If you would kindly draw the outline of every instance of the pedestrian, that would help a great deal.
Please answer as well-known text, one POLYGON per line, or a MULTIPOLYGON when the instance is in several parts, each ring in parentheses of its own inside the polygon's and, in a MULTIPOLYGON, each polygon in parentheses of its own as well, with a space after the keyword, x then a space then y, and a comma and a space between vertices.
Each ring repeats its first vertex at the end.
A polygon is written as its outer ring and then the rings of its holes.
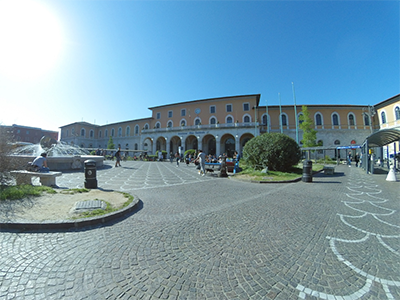
POLYGON ((160 150, 159 149, 158 156, 158 160, 161 162, 163 159, 162 151, 160 150))
POLYGON ((170 155, 170 163, 174 162, 173 161, 173 153, 171 150, 170 155))
POLYGON ((358 167, 359 159, 359 155, 357 152, 354 158, 355 160, 355 166, 358 167))
POLYGON ((175 154, 176 162, 177 163, 176 167, 179 167, 179 163, 180 157, 179 151, 178 150, 175 154))
POLYGON ((234 169, 234 173, 237 173, 239 170, 239 166, 240 154, 236 151, 235 150, 233 158, 235 161, 234 169))
POLYGON ((352 159, 351 151, 349 151, 348 156, 348 166, 351 167, 351 163, 352 159))
POLYGON ((115 167, 121 166, 120 162, 121 160, 121 149, 119 146, 118 149, 115 154, 116 160, 115 167))
POLYGON ((199 153, 197 159, 198 160, 200 165, 200 169, 199 173, 201 176, 205 176, 205 167, 206 157, 205 153, 201 150, 199 150, 199 153))
POLYGON ((32 168, 36 169, 38 172, 47 173, 50 171, 50 170, 47 165, 47 153, 44 152, 40 154, 42 155, 36 157, 31 164, 32 168))

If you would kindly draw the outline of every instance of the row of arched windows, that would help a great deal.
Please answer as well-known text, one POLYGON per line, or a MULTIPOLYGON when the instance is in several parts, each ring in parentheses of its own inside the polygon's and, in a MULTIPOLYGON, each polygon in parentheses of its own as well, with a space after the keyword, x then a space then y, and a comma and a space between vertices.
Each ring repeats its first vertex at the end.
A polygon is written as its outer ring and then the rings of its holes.
MULTIPOLYGON (((325 124, 331 126, 341 126, 340 117, 338 113, 335 112, 331 114, 331 120, 330 124, 325 124)), ((104 137, 103 135, 103 131, 99 130, 98 134, 98 138, 106 138, 110 136, 112 137, 116 136, 115 133, 115 129, 111 128, 110 133, 108 128, 104 130, 104 137)), ((324 120, 323 115, 318 112, 314 114, 314 122, 315 126, 324 126, 324 120)), ((354 114, 350 112, 347 117, 347 126, 356 126, 356 118, 354 114)), ((288 117, 287 113, 282 113, 280 120, 280 125, 285 126, 289 126, 288 117)), ((268 118, 267 114, 263 114, 262 117, 261 124, 265 126, 269 125, 268 118)), ((247 114, 243 116, 242 121, 244 123, 252 123, 252 117, 247 114)), ((208 124, 214 125, 218 123, 216 116, 210 116, 208 124)), ((370 118, 368 114, 364 114, 364 125, 369 127, 370 123, 370 118)), ((225 119, 225 123, 229 124, 234 123, 234 119, 232 115, 228 115, 225 119)), ((395 107, 395 119, 400 121, 400 111, 399 107, 395 107)), ((386 113, 382 111, 381 116, 382 125, 386 123, 386 113)), ((125 136, 131 136, 131 129, 128 125, 125 129, 125 136)), ((119 127, 117 131, 117 136, 122 138, 123 132, 122 127, 119 127)), ((134 130, 134 134, 138 135, 140 130, 139 125, 135 125, 134 130)), ((187 126, 187 122, 186 119, 181 119, 179 126, 187 126)), ((201 125, 201 119, 197 117, 194 121, 194 125, 201 125)), ((167 123, 167 128, 171 128, 175 126, 170 119, 167 123)), ((82 127, 80 134, 82 137, 86 136, 86 130, 82 127)), ((157 122, 154 127, 154 128, 158 129, 162 127, 160 122, 157 122)), ((94 131, 90 129, 89 136, 90 138, 94 138, 94 131)), ((149 129, 149 125, 146 123, 143 129, 149 129)), ((299 117, 303 113, 299 113, 299 117)), ((301 123, 300 119, 298 123, 301 123)))
MULTIPOLYGON (((394 119, 395 121, 399 121, 400 119, 400 107, 398 106, 397 105, 394 109, 393 114, 394 112, 394 119)), ((386 124, 387 122, 387 116, 385 111, 382 111, 381 114, 381 124, 386 124)))
MULTIPOLYGON (((109 133, 111 137, 114 137, 115 135, 115 129, 113 128, 112 127, 110 133, 108 129, 105 129, 104 132, 104 137, 103 135, 103 131, 101 130, 99 130, 98 135, 99 138, 103 138, 101 137, 107 138, 109 135, 109 133)), ((131 130, 130 126, 127 126, 125 129, 125 136, 130 136, 131 134, 131 130)), ((117 132, 117 136, 120 137, 124 136, 123 135, 122 133, 123 133, 122 127, 119 127, 117 132)), ((139 134, 139 125, 136 125, 134 129, 134 134, 137 135, 139 134)), ((146 124, 147 126, 148 129, 148 124, 146 124)))
MULTIPOLYGON (((332 113, 331 118, 331 122, 329 125, 335 126, 339 126, 341 125, 340 121, 340 117, 338 113, 332 113)), ((314 116, 314 124, 317 126, 323 126, 324 124, 323 115, 320 113, 316 113, 314 116)), ((347 122, 348 126, 356 126, 356 119, 354 113, 349 113, 347 118, 347 122)), ((288 120, 288 115, 285 113, 281 113, 281 123, 284 127, 289 125, 288 120)), ((244 115, 242 122, 245 123, 249 123, 253 121, 250 115, 244 115)), ((370 123, 370 119, 368 114, 364 114, 364 125, 369 127, 370 123)), ((268 118, 266 114, 263 114, 262 119, 262 124, 267 126, 268 122, 268 118)), ((228 115, 225 120, 225 123, 233 123, 234 121, 232 116, 228 115)), ((217 119, 213 116, 209 120, 209 124, 212 125, 217 123, 217 119)), ((194 125, 201 125, 201 119, 197 117, 194 121, 194 125)), ((186 126, 187 122, 184 118, 180 122, 180 126, 186 126)), ((173 121, 168 121, 167 125, 168 129, 173 127, 173 121)), ((161 123, 157 122, 154 128, 161 128, 161 123)), ((303 114, 300 112, 299 116, 303 114)), ((299 120, 299 123, 303 122, 299 120)))

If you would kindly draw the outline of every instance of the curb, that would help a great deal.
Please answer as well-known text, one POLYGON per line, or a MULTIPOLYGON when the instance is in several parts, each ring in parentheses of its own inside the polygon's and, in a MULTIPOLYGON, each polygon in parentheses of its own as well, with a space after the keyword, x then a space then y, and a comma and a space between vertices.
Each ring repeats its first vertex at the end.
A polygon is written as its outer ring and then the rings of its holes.
POLYGON ((118 219, 134 211, 136 207, 141 201, 139 198, 135 197, 132 202, 127 206, 120 210, 106 214, 101 216, 81 219, 73 220, 48 221, 36 222, 20 222, 16 223, 12 222, 0 222, 0 231, 18 230, 25 231, 38 231, 57 230, 80 229, 86 227, 91 227, 96 226, 110 222, 118 219))
MULTIPOLYGON (((262 181, 254 180, 247 180, 243 179, 235 178, 234 174, 233 176, 230 176, 229 179, 246 182, 255 183, 265 184, 266 183, 289 183, 298 182, 302 180, 302 176, 299 177, 291 180, 273 181, 268 181, 260 180, 262 181)), ((321 173, 324 170, 319 170, 321 171, 313 171, 313 175, 321 173)))

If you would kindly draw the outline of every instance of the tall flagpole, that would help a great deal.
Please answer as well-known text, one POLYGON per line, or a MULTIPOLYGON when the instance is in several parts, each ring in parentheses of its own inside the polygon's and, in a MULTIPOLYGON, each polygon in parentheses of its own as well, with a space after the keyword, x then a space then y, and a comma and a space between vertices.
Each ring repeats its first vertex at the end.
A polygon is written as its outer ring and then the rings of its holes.
POLYGON ((255 110, 255 117, 254 121, 255 127, 255 136, 257 136, 257 108, 258 107, 254 106, 255 110))
POLYGON ((267 99, 266 101, 266 119, 267 131, 269 134, 269 119, 268 112, 268 108, 267 99))
POLYGON ((295 117, 296 127, 296 141, 298 145, 299 143, 299 137, 298 126, 298 122, 297 109, 296 102, 295 91, 294 84, 292 81, 292 86, 294 102, 295 117))
POLYGON ((282 118, 282 113, 281 102, 281 98, 280 93, 278 93, 279 97, 279 102, 280 114, 279 118, 281 119, 279 119, 280 129, 281 133, 283 133, 283 129, 282 118))

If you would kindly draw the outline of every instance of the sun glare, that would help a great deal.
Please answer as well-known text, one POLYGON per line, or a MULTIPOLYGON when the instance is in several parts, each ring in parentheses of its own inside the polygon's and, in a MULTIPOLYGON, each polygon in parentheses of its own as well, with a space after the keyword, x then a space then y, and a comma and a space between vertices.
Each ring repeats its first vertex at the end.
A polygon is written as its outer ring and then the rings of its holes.
POLYGON ((0 0, 0 73, 10 79, 34 79, 39 77, 48 72, 56 63, 60 56, 62 48, 62 34, 59 22, 53 13, 39 1, 23 0, 0 0))

